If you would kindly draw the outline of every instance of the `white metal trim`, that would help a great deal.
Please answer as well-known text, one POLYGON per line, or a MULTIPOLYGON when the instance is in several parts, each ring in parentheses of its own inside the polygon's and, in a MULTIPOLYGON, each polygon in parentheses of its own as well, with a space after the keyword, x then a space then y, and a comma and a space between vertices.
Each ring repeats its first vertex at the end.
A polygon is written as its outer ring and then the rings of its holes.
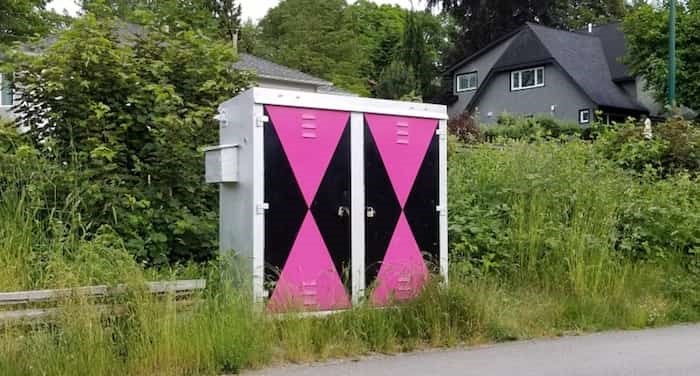
POLYGON ((255 103, 285 106, 310 108, 391 115, 437 119, 447 119, 446 106, 441 105, 411 102, 405 102, 357 97, 285 90, 265 88, 252 88, 244 93, 254 97, 255 103))
POLYGON ((353 112, 350 117, 351 147, 351 252, 352 298, 353 304, 358 304, 363 296, 365 288, 365 199, 364 164, 364 114, 353 112))
POLYGON ((439 127, 440 131, 439 140, 439 205, 441 210, 439 212, 439 230, 440 248, 439 252, 440 256, 440 272, 447 284, 448 280, 448 199, 447 184, 448 180, 447 171, 447 120, 439 120, 439 127))
MULTIPOLYGON (((251 212, 253 219, 253 296, 255 302, 261 302, 265 299, 264 284, 264 241, 265 215, 257 215, 251 212)), ((253 152, 254 156, 253 161, 253 202, 258 203, 264 203, 264 171, 264 127, 253 127, 253 152)), ((264 113, 263 105, 255 104, 253 122, 263 118, 264 113)))

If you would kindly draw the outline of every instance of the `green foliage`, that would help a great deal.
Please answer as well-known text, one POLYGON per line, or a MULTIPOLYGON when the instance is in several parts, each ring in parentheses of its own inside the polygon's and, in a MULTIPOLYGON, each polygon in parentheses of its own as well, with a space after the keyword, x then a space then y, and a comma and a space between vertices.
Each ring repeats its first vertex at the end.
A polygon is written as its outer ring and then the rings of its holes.
POLYGON ((260 51, 263 56, 277 62, 323 78, 333 82, 338 86, 363 94, 367 94, 366 83, 358 73, 362 64, 363 54, 358 37, 354 32, 345 0, 284 0, 277 6, 269 10, 267 14, 260 22, 261 31, 260 38, 260 51))
POLYGON ((46 10, 47 0, 10 0, 0 2, 0 46, 8 44, 17 41, 24 41, 32 37, 45 35, 55 27, 60 25, 67 20, 51 11, 46 10))
POLYGON ((555 24, 561 27, 572 30, 581 29, 590 23, 594 24, 603 24, 616 21, 620 21, 624 16, 626 12, 626 4, 624 0, 560 0, 555 3, 553 14, 554 13, 555 24))
POLYGON ((238 51, 251 54, 256 54, 258 49, 258 44, 260 28, 250 19, 243 23, 240 30, 238 44, 238 51))
POLYGON ((359 0, 348 6, 347 11, 352 22, 353 32, 357 35, 363 51, 364 61, 360 68, 360 74, 373 82, 377 82, 381 73, 392 61, 401 58, 401 50, 406 20, 406 11, 398 6, 390 5, 378 5, 367 0, 359 0))
MULTIPOLYGON (((322 1, 318 0, 285 0, 269 11, 259 24, 260 33, 254 48, 256 53, 277 62, 326 79, 341 87, 363 95, 387 96, 386 92, 377 95, 380 77, 393 61, 399 60, 413 68, 416 95, 430 98, 437 90, 435 82, 440 70, 440 52, 448 46, 442 19, 434 16, 428 12, 409 12, 396 6, 383 5, 379 6, 367 0, 358 1, 349 6, 345 0, 322 1)), ((247 32, 250 36, 253 29, 248 28, 247 32)))
POLYGON ((426 5, 433 7, 439 6, 454 19, 456 24, 452 37, 456 47, 445 57, 444 64, 449 65, 473 53, 506 34, 518 28, 526 22, 534 22, 549 26, 571 30, 577 29, 585 25, 589 22, 604 22, 620 19, 625 11, 624 3, 620 0, 537 0, 528 2, 513 0, 498 0, 485 2, 481 0, 429 0, 426 5))
POLYGON ((652 260, 663 260, 677 258, 692 271, 700 275, 700 216, 700 186, 697 179, 683 174, 631 188, 632 198, 621 207, 620 214, 618 249, 635 259, 652 260))
POLYGON ((418 12, 411 10, 406 17, 406 23, 403 41, 403 60, 408 66, 412 67, 417 85, 417 91, 424 97, 429 98, 435 96, 438 92, 436 80, 441 70, 439 62, 441 51, 447 48, 446 43, 447 38, 440 20, 427 11, 422 12, 418 12))
POLYGON ((74 184, 80 189, 80 211, 94 226, 109 225, 125 239, 126 247, 140 258, 160 265, 168 260, 192 259, 201 260, 210 257, 216 246, 216 211, 215 188, 202 184, 203 164, 199 147, 216 142, 217 125, 213 118, 217 105, 249 85, 249 78, 230 69, 235 57, 229 45, 214 41, 193 30, 182 30, 173 34, 148 25, 138 34, 124 36, 119 20, 99 19, 89 13, 81 19, 41 56, 26 58, 17 80, 24 88, 20 104, 23 125, 30 127, 30 137, 35 145, 48 145, 61 163, 71 166, 76 175, 74 184))
POLYGON ((415 81, 415 75, 412 68, 397 60, 393 62, 383 70, 378 83, 375 89, 375 95, 379 98, 392 99, 397 100, 417 90, 417 85, 415 81))
POLYGON ((448 129, 449 133, 457 137, 460 141, 468 144, 481 142, 483 139, 482 131, 479 127, 476 118, 471 114, 467 112, 464 112, 457 117, 449 119, 448 122, 448 129))
MULTIPOLYGON (((635 6, 624 19, 624 30, 627 38, 628 54, 626 61, 632 73, 641 76, 646 80, 647 88, 653 91, 656 95, 656 99, 661 103, 667 103, 668 51, 668 6, 659 7, 643 2, 637 2, 635 6)), ((682 83, 677 86, 677 104, 695 108, 700 106, 700 59, 697 48, 700 25, 700 2, 694 0, 686 2, 677 2, 677 82, 682 83)))
POLYGON ((654 127, 652 139, 647 140, 644 136, 642 127, 631 124, 622 125, 614 131, 603 132, 600 141, 597 146, 602 154, 607 158, 614 161, 623 168, 641 174, 649 173, 666 176, 685 171, 695 175, 700 174, 700 130, 691 123, 679 118, 675 118, 663 123, 659 124, 654 127))
POLYGON ((487 140, 494 141, 501 138, 516 140, 537 140, 543 138, 548 138, 557 139, 563 137, 571 137, 579 135, 583 132, 583 128, 578 124, 561 121, 548 116, 542 116, 531 118, 515 117, 507 114, 503 114, 498 117, 496 125, 486 125, 482 127, 483 136, 487 140))
POLYGON ((647 327, 700 320, 700 296, 697 291, 698 255, 700 190, 697 178, 681 174, 661 180, 624 173, 615 162, 604 157, 595 145, 581 141, 540 140, 466 146, 449 139, 450 286, 434 278, 417 299, 388 309, 377 309, 366 304, 349 311, 325 317, 271 317, 254 308, 244 289, 237 291, 222 269, 226 263, 213 263, 206 269, 186 270, 188 276, 206 276, 209 289, 195 296, 192 305, 182 310, 174 295, 152 297, 139 288, 147 276, 162 279, 165 273, 141 269, 118 234, 107 225, 95 230, 79 209, 83 195, 80 167, 51 155, 53 144, 27 145, 27 137, 6 126, 0 129, 0 195, 0 290, 128 282, 131 287, 127 293, 101 303, 116 309, 99 309, 91 302, 75 298, 60 303, 61 313, 52 322, 40 321, 33 325, 5 325, 0 339, 0 367, 6 375, 81 375, 182 375, 230 373, 279 361, 312 361, 377 352, 390 352, 557 335, 573 332, 647 327), (58 187, 74 187, 64 195, 58 187))

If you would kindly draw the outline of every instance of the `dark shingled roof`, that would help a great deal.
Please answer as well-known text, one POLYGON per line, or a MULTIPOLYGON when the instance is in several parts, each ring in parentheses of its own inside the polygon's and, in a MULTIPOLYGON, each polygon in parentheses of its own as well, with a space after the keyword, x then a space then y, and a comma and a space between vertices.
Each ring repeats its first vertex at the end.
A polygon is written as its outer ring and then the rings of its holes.
POLYGON ((475 104, 487 81, 492 77, 494 72, 509 70, 551 62, 559 65, 579 88, 594 102, 599 106, 639 112, 648 112, 645 108, 623 90, 615 81, 628 79, 630 75, 627 69, 620 61, 619 57, 624 55, 624 36, 615 24, 601 26, 593 33, 570 32, 551 28, 528 22, 515 36, 513 40, 496 63, 484 82, 473 97, 468 106, 475 104), (619 35, 611 36, 616 31, 619 35))
POLYGON ((302 72, 246 53, 239 53, 239 59, 234 65, 235 68, 242 70, 254 71, 259 77, 273 79, 311 84, 321 86, 331 86, 332 83, 311 75, 302 72))
MULTIPOLYGON (((617 22, 593 27, 591 35, 597 36, 601 41, 603 48, 613 80, 618 81, 630 80, 634 78, 630 72, 627 66, 621 62, 627 51, 626 42, 624 34, 620 28, 621 24, 617 22)), ((588 33, 587 29, 580 32, 588 33)))
POLYGON ((532 65, 552 60, 552 55, 539 39, 535 33, 531 28, 524 28, 521 32, 516 35, 508 47, 503 53, 492 69, 498 71, 516 69, 524 65, 532 65))
POLYGON ((619 108, 643 112, 647 110, 629 96, 624 90, 614 83, 601 40, 597 36, 557 30, 534 24, 529 24, 530 29, 532 29, 553 57, 590 98, 594 102, 600 106, 619 108))

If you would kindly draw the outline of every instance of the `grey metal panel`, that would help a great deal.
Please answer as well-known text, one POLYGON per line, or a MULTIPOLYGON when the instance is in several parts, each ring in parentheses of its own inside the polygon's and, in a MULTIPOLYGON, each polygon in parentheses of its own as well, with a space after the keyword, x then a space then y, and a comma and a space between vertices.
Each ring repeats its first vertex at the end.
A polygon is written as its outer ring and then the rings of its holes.
POLYGON ((495 122, 500 114, 507 113, 517 115, 552 115, 559 119, 578 123, 578 110, 587 109, 595 110, 596 106, 571 80, 557 65, 545 65, 545 86, 537 88, 515 91, 510 91, 510 72, 503 72, 495 74, 476 102, 480 122, 486 124, 495 122), (556 106, 552 112, 552 106, 556 106))
POLYGON ((449 117, 454 117, 459 115, 465 110, 467 105, 471 100, 476 90, 457 92, 455 80, 458 75, 476 71, 478 75, 478 86, 480 86, 494 65, 509 45, 513 38, 513 37, 496 46, 489 51, 461 67, 452 74, 454 93, 459 99, 448 107, 448 113, 449 117))
POLYGON ((255 121, 253 96, 249 93, 245 93, 231 100, 226 102, 219 107, 220 121, 220 145, 227 145, 238 144, 238 164, 238 183, 220 183, 220 248, 225 254, 234 251, 242 263, 240 271, 246 274, 253 273, 254 231, 253 221, 255 214, 255 209, 253 197, 254 187, 253 181, 254 167, 253 133, 255 126, 255 121))

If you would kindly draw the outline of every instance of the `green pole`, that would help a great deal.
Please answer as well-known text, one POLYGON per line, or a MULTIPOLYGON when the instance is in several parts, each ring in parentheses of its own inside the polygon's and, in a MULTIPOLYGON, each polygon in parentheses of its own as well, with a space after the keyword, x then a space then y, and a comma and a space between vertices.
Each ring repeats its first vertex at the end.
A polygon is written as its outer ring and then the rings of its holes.
POLYGON ((668 102, 674 109, 676 105, 676 0, 670 0, 669 19, 669 64, 668 87, 668 102))

